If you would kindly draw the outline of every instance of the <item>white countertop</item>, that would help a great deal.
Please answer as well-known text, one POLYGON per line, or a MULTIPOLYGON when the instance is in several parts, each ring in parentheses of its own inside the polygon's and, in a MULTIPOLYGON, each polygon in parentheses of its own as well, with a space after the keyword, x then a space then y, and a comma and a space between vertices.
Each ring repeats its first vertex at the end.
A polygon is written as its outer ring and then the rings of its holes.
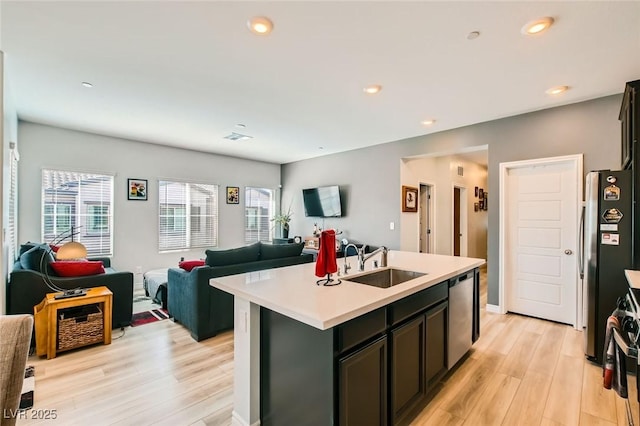
MULTIPOLYGON (((481 259, 396 251, 388 252, 388 267, 420 272, 428 274, 388 288, 380 288, 348 281, 350 277, 372 271, 373 260, 379 260, 379 254, 368 260, 364 272, 357 272, 357 257, 353 256, 346 258, 352 267, 349 274, 338 277, 333 273, 333 278, 341 278, 342 284, 335 286, 324 286, 315 284, 320 278, 315 276, 315 262, 210 279, 211 285, 236 296, 322 330, 330 328, 436 284, 481 265, 486 262, 481 259)), ((338 267, 343 269, 344 259, 338 258, 338 267)))
POLYGON ((629 284, 630 288, 640 289, 640 271, 636 270, 625 270, 625 275, 629 284))

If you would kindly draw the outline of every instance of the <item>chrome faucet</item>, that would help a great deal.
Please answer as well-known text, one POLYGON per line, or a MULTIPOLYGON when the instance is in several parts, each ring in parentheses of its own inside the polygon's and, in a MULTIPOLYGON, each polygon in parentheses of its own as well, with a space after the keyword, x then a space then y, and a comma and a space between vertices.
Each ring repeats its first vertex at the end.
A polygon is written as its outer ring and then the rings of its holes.
POLYGON ((344 273, 347 274, 349 269, 351 269, 350 263, 349 265, 347 262, 347 255, 348 249, 349 247, 353 247, 357 254, 358 250, 358 249, 356 245, 352 243, 345 245, 344 249, 344 273))
POLYGON ((380 264, 381 267, 387 267, 387 256, 388 250, 385 246, 381 246, 377 249, 370 253, 365 256, 365 250, 367 246, 363 245, 358 251, 358 271, 364 271, 365 263, 367 260, 378 253, 381 253, 381 257, 380 264))

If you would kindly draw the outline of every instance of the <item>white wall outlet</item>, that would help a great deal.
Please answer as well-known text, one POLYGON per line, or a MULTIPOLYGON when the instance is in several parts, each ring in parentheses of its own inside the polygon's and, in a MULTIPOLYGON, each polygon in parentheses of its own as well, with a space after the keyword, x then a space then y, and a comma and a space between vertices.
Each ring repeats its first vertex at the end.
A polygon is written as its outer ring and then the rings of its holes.
POLYGON ((142 266, 136 266, 135 268, 136 274, 142 274, 143 270, 142 272, 142 266))
POLYGON ((395 224, 394 222, 390 222, 389 224, 389 228, 390 230, 394 230, 395 228, 395 224))

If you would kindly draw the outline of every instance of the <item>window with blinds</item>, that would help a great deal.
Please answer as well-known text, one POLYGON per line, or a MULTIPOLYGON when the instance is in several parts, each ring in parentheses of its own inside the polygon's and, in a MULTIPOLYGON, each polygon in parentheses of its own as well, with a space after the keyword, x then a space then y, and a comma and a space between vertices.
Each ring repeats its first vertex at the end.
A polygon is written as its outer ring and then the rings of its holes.
POLYGON ((258 241, 271 241, 273 237, 273 224, 270 220, 273 216, 275 209, 275 205, 274 190, 266 188, 246 187, 245 192, 245 242, 250 243, 258 241))
POLYGON ((7 235, 7 244, 9 251, 9 259, 16 259, 17 249, 17 185, 18 167, 19 155, 16 148, 15 143, 11 142, 10 145, 10 185, 9 189, 7 235))
POLYGON ((89 173, 44 169, 42 173, 42 221, 41 225, 43 242, 62 244, 69 241, 77 241, 86 246, 88 256, 107 256, 112 254, 113 244, 113 192, 114 180, 113 176, 89 173))
POLYGON ((181 250, 195 248, 217 247, 218 234, 218 185, 165 181, 159 181, 159 251, 181 250))

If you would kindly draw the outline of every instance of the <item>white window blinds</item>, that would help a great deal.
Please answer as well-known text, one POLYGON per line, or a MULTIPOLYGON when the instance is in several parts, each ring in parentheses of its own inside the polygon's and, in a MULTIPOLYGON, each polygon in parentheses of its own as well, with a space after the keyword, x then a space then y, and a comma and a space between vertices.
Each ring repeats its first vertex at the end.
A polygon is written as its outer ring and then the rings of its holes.
POLYGON ((8 215, 7 232, 7 243, 9 250, 9 259, 13 260, 16 259, 17 239, 17 185, 18 167, 19 155, 15 146, 15 143, 12 142, 10 152, 10 179, 8 215))
POLYGON ((72 240, 80 242, 85 245, 89 256, 106 256, 112 254, 113 242, 113 188, 114 180, 113 176, 78 172, 44 169, 42 173, 42 216, 41 233, 43 242, 60 244, 72 240))
POLYGON ((275 207, 274 190, 266 188, 245 187, 245 242, 250 243, 258 241, 271 241, 273 236, 273 223, 269 221, 273 216, 275 207))
POLYGON ((159 181, 159 251, 166 251, 217 246, 218 228, 218 185, 164 181, 159 181))

